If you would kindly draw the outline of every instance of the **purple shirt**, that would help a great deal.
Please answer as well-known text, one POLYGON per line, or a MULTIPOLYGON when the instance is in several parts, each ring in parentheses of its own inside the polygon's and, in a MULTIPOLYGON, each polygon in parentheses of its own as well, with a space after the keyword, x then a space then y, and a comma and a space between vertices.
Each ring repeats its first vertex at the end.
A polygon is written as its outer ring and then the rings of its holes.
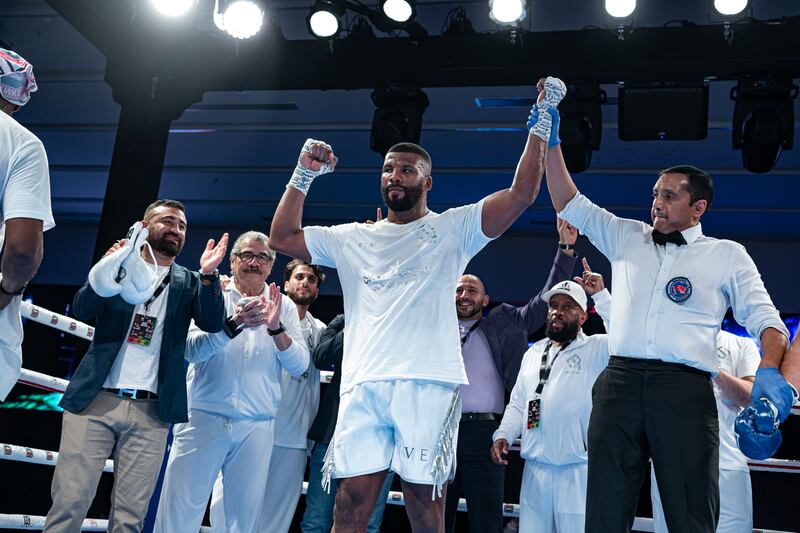
MULTIPOLYGON (((505 389, 502 379, 495 366, 489 344, 480 326, 470 333, 462 347, 462 355, 469 383, 460 385, 460 391, 462 399, 462 413, 484 412, 495 413, 503 413, 504 409, 505 389)), ((462 339, 476 321, 472 320, 463 321, 459 320, 460 335, 462 339)))

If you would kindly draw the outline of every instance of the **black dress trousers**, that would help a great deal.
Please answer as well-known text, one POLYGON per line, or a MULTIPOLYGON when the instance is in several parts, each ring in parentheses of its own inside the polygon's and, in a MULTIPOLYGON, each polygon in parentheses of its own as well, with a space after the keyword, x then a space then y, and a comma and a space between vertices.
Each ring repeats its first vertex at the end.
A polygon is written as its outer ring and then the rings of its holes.
POLYGON ((684 533, 715 533, 719 512, 718 462, 719 432, 716 404, 710 374, 681 364, 635 358, 611 357, 609 365, 598 378, 592 390, 593 405, 588 432, 588 476, 586 533, 626 533, 632 528, 639 492, 648 468, 648 460, 652 457, 669 531, 684 533))

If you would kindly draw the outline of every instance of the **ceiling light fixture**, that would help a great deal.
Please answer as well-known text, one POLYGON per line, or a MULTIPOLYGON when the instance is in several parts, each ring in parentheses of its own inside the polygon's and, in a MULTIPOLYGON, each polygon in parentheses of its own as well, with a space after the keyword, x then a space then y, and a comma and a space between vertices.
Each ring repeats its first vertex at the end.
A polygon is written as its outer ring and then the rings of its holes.
POLYGON ((526 14, 525 4, 524 0, 490 0, 489 4, 490 14, 490 18, 496 23, 504 25, 515 25, 525 18, 526 14))
POLYGON ((235 0, 227 2, 223 0, 216 0, 216 4, 214 12, 214 22, 217 27, 238 39, 249 39, 256 35, 262 27, 264 20, 264 11, 256 2, 249 0, 235 0))

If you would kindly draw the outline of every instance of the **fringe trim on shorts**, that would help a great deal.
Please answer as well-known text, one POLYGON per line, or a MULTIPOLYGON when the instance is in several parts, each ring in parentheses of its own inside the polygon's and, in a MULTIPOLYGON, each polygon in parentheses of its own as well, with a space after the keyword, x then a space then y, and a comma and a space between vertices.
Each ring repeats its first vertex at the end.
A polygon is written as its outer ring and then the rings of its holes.
POLYGON ((334 457, 334 438, 331 438, 323 460, 323 466, 321 470, 322 475, 321 482, 322 489, 328 494, 330 494, 330 486, 332 475, 335 470, 334 457))
POLYGON ((454 392, 435 446, 432 458, 431 473, 433 482, 432 499, 434 502, 437 497, 442 498, 442 487, 448 480, 455 452, 454 447, 454 438, 459 417, 460 411, 460 393, 458 387, 454 392))

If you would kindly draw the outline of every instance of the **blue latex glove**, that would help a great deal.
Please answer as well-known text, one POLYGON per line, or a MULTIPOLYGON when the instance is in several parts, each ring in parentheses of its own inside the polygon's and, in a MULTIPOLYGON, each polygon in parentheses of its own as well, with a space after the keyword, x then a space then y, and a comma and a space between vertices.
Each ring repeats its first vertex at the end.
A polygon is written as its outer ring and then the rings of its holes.
MULTIPOLYGON (((548 110, 552 118, 552 123, 550 137, 548 144, 549 147, 554 147, 560 144, 561 142, 559 135, 560 115, 557 108, 551 106, 548 110)), ((538 121, 539 113, 538 105, 535 102, 531 109, 531 114, 526 125, 529 132, 534 125, 538 121)))
POLYGON ((752 391, 751 398, 754 403, 763 398, 769 399, 778 411, 779 422, 783 422, 789 415, 797 393, 795 389, 786 381, 777 368, 759 368, 756 373, 752 391))
POLYGON ((734 424, 734 429, 739 449, 748 457, 755 460, 764 460, 772 457, 780 446, 782 441, 781 432, 778 428, 779 423, 776 409, 769 400, 763 399, 755 402, 745 409, 738 415, 734 424))

